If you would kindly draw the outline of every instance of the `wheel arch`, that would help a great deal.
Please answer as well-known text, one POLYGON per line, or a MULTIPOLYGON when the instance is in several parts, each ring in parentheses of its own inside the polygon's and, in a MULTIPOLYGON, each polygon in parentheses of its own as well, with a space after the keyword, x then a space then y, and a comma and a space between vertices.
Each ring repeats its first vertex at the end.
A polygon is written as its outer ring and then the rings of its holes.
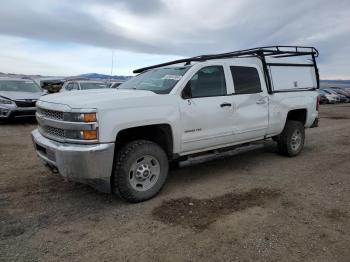
POLYGON ((140 139, 144 140, 148 140, 156 143, 161 146, 168 156, 168 158, 171 158, 173 153, 174 147, 174 140, 172 127, 166 123, 156 124, 131 127, 121 130, 117 133, 115 141, 115 145, 116 150, 122 147, 129 142, 140 139))
POLYGON ((308 113, 306 108, 298 108, 300 109, 296 109, 290 110, 287 114, 287 115, 285 123, 289 120, 299 121, 300 122, 304 125, 306 124, 307 118, 307 113, 308 113))

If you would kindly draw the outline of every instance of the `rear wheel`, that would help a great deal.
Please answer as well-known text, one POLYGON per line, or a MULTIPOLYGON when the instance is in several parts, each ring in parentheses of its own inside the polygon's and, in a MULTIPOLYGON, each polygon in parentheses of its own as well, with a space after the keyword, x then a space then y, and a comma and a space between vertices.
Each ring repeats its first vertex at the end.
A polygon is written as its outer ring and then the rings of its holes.
POLYGON ((122 148, 116 155, 115 159, 115 163, 112 180, 112 191, 128 202, 135 202, 133 203, 144 201, 153 197, 161 190, 167 178, 169 165, 167 156, 163 149, 157 144, 150 141, 142 140, 138 140, 129 143, 122 148))
POLYGON ((282 133, 279 135, 277 140, 279 152, 283 155, 290 156, 290 157, 298 155, 302 150, 304 145, 305 137, 305 130, 304 126, 301 122, 292 120, 287 120, 286 124, 282 133))

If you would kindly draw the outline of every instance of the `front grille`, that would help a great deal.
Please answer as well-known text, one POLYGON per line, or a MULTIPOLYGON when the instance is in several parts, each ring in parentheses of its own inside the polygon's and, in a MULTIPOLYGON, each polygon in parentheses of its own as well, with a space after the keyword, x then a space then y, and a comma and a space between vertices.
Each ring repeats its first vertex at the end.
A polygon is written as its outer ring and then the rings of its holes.
POLYGON ((15 102, 18 107, 35 107, 36 105, 36 101, 38 100, 16 100, 15 102))
POLYGON ((38 108, 37 111, 38 113, 47 118, 57 120, 64 120, 64 116, 63 112, 51 110, 40 108, 38 108))
POLYGON ((65 130, 62 129, 49 126, 45 126, 43 127, 42 128, 43 132, 48 135, 64 139, 65 137, 65 130))
MULTIPOLYGON (((83 141, 82 134, 82 130, 97 130, 97 123, 92 123, 78 122, 70 121, 73 114, 80 114, 82 113, 70 112, 66 112, 48 109, 40 107, 40 102, 37 111, 36 116, 38 124, 38 129, 41 134, 49 139, 50 139, 62 142, 79 142, 83 141)), ((96 142, 96 140, 86 141, 87 142, 96 142)))

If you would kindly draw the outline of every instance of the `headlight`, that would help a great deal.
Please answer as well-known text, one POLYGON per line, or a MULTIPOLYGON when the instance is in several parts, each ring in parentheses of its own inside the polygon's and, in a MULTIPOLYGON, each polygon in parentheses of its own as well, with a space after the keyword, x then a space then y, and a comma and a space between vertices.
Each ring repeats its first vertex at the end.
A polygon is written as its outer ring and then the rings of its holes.
POLYGON ((0 104, 13 104, 13 102, 11 100, 1 97, 0 98, 0 104))
POLYGON ((66 113, 64 116, 64 120, 66 121, 80 123, 87 123, 82 125, 88 125, 93 126, 95 127, 89 130, 66 130, 65 132, 66 138, 70 139, 79 140, 97 140, 98 138, 97 125, 95 124, 97 121, 97 117, 96 112, 84 113, 74 113, 70 112, 72 113, 66 113))
POLYGON ((79 140, 97 140, 97 130, 87 130, 83 131, 75 130, 66 130, 65 133, 66 138, 70 139, 79 140))
POLYGON ((97 114, 96 109, 73 109, 77 111, 69 112, 56 111, 40 107, 40 100, 36 115, 39 125, 39 130, 41 130, 45 136, 46 133, 50 137, 71 142, 84 142, 82 141, 90 142, 94 142, 98 141, 99 132, 98 131, 98 118, 97 114))
POLYGON ((97 122, 97 118, 96 113, 66 113, 64 116, 64 121, 75 122, 97 122))

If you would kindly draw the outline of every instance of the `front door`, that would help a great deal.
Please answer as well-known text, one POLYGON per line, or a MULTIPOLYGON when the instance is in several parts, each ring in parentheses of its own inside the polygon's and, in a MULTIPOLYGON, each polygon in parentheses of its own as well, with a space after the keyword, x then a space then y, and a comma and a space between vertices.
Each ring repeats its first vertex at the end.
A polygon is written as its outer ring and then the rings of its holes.
POLYGON ((227 95, 226 80, 224 69, 222 65, 205 66, 198 70, 187 84, 182 93, 183 98, 180 101, 182 136, 182 153, 186 153, 198 151, 212 147, 223 145, 232 142, 232 126, 233 110, 231 97, 227 95))

